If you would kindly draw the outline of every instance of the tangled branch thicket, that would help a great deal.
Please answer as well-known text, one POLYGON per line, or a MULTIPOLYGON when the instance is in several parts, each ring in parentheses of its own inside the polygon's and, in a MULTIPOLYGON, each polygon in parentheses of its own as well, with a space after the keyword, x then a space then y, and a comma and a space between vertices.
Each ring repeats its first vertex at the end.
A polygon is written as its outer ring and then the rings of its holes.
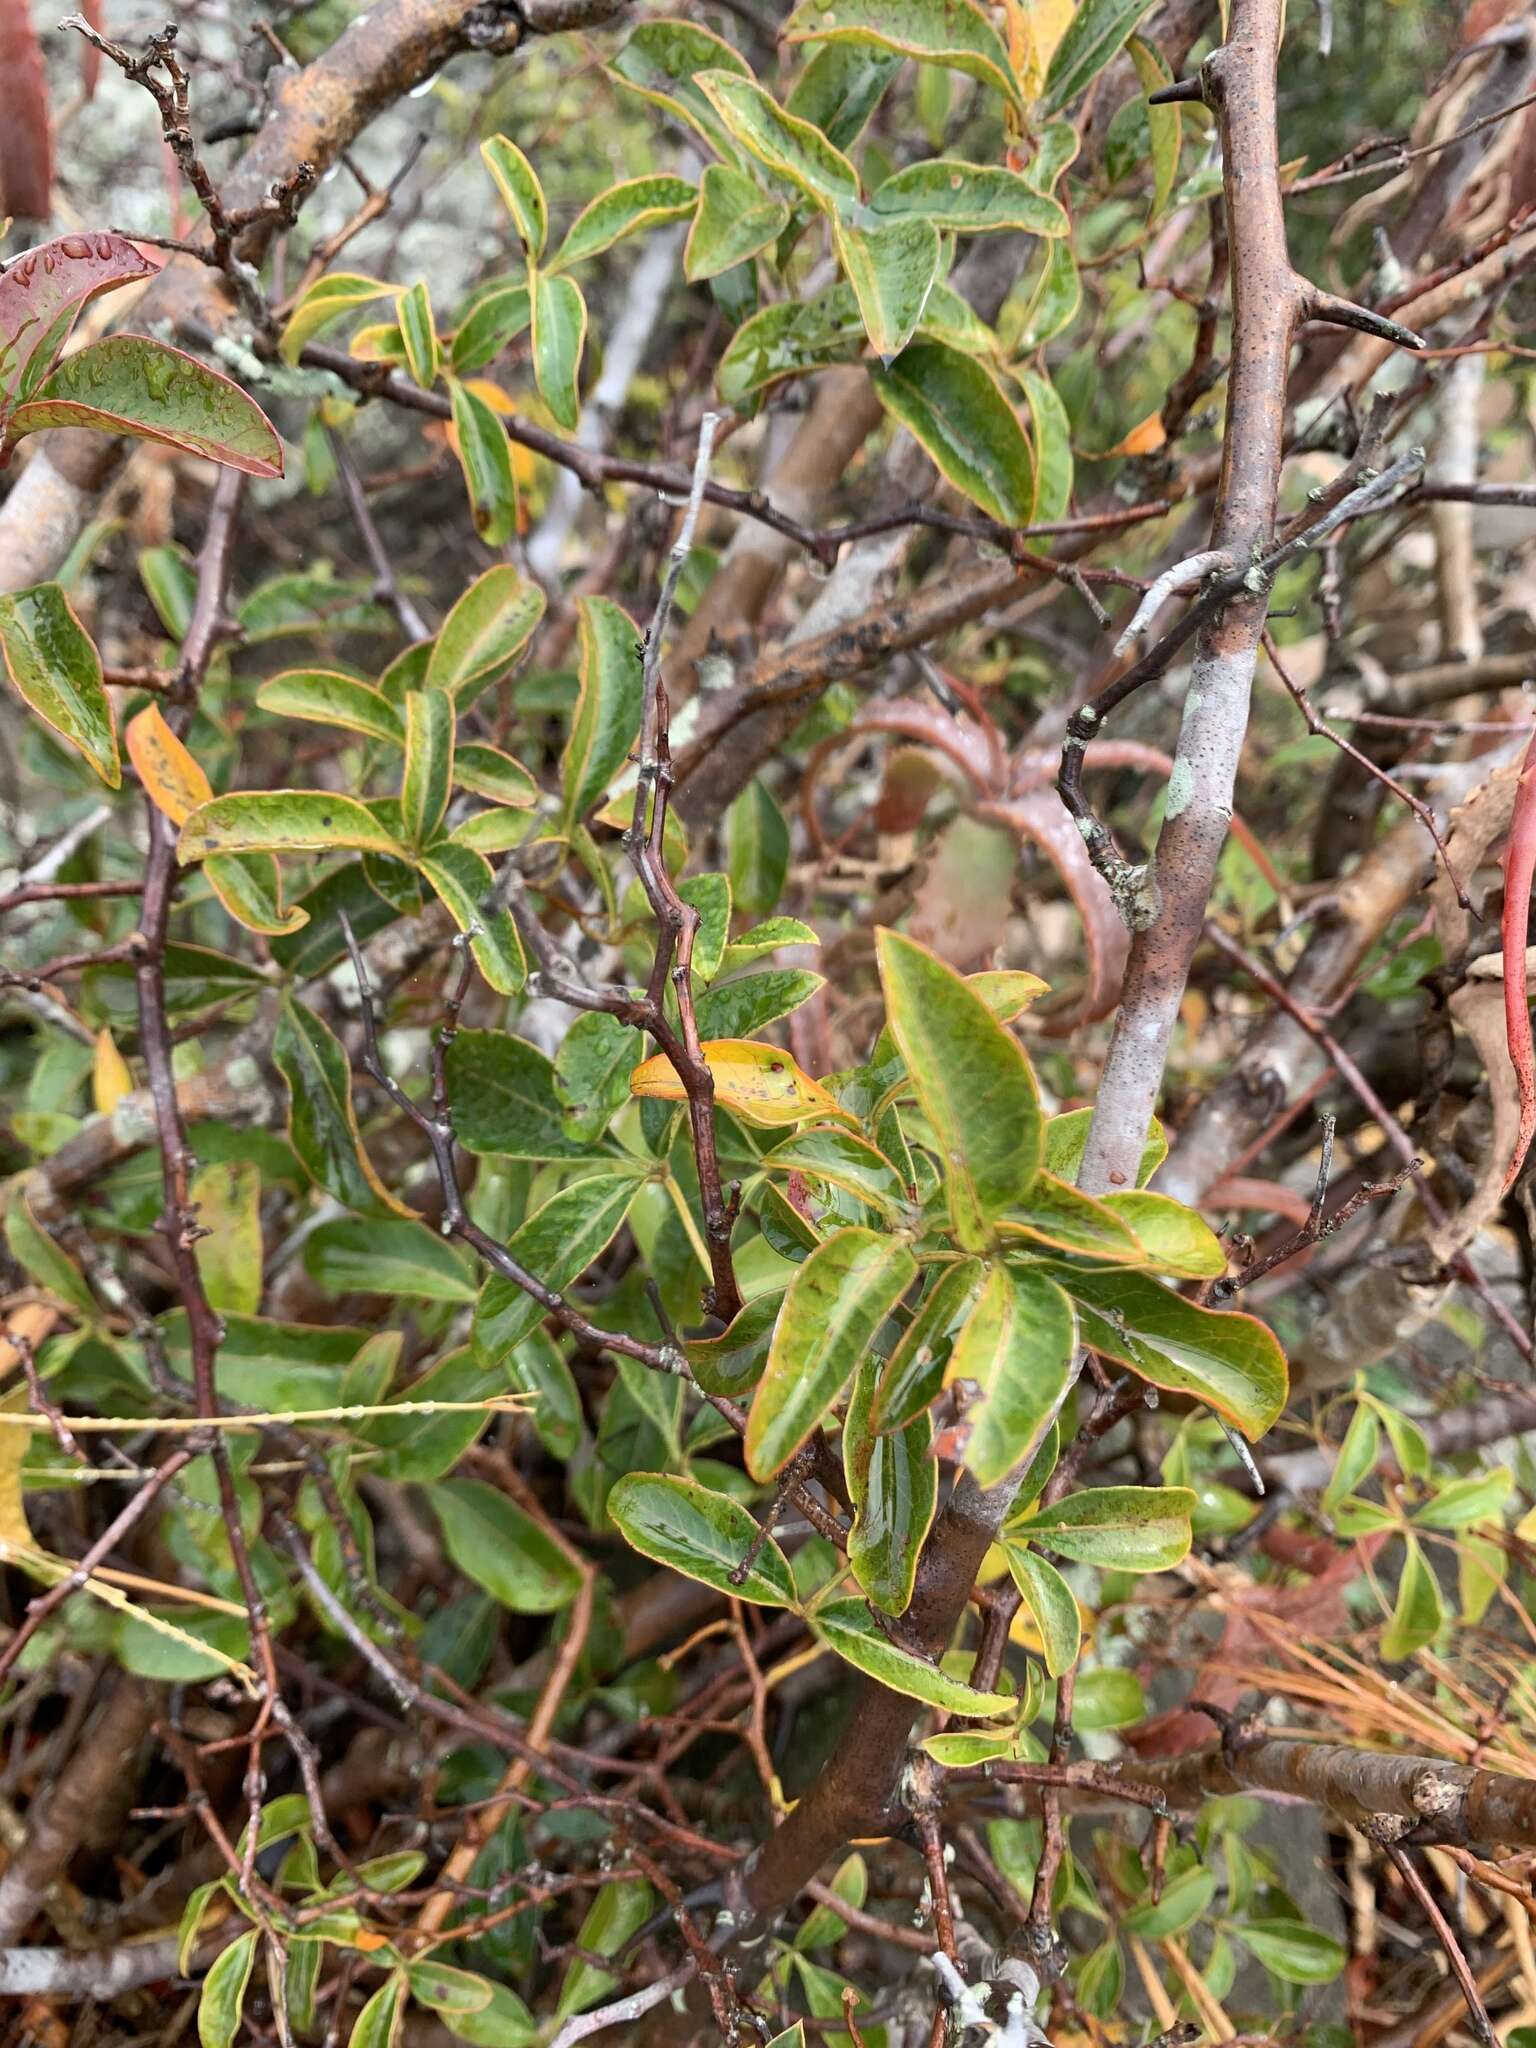
POLYGON ((1318 0, 803 0, 408 0, 53 19, 0 2, 0 656, 0 1211, 0 1984, 14 2041, 573 2047, 583 2039, 888 2048, 1254 2041, 1304 2048, 1536 2041, 1536 1643, 1530 898, 1536 863, 1536 503, 1529 263, 1536 252, 1536 14, 1520 0, 1318 0))

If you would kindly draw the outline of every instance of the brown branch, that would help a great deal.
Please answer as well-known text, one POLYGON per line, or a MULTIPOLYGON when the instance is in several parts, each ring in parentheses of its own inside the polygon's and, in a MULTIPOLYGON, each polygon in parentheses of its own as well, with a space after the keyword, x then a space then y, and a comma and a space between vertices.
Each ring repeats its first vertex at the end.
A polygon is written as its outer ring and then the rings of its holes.
POLYGON ((1387 1819, 1400 1823, 1394 1838, 1402 1842, 1536 1846, 1536 1781, 1424 1757, 1284 1738, 1262 1738, 1203 1749, 1168 1761, 1121 1760, 1105 1768, 1117 1781, 1159 1791, 1176 1810, 1196 1810, 1207 1797, 1256 1790, 1302 1798, 1365 1830, 1387 1819))

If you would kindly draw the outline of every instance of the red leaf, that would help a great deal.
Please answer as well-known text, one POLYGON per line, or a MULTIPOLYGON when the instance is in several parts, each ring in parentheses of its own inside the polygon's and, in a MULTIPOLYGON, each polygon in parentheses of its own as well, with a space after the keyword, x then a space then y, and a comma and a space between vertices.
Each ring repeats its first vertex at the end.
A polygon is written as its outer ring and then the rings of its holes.
POLYGON ((1536 869, 1536 741, 1533 737, 1523 760, 1504 861, 1504 892, 1501 928, 1507 1044, 1517 1083, 1519 1102, 1519 1127, 1514 1153, 1505 1176, 1504 1193, 1515 1183, 1536 1131, 1536 1081, 1526 964, 1532 882, 1536 869))
POLYGON ((130 241, 109 232, 71 234, 22 254, 0 277, 0 352, 13 345, 18 354, 5 361, 0 383, 6 391, 16 390, 24 367, 32 362, 26 378, 30 387, 41 380, 61 351, 80 309, 95 296, 152 274, 155 268, 130 241))
POLYGON ((9 214, 27 219, 46 220, 51 208, 52 155, 47 86, 41 50, 30 19, 28 0, 0 0, 0 215, 9 214))

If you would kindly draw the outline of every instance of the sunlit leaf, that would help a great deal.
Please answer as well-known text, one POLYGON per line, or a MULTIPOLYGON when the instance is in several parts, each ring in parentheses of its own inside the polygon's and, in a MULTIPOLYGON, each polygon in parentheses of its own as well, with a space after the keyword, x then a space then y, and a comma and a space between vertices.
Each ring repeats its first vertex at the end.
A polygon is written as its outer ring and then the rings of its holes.
POLYGON ((481 143, 481 155, 506 206, 527 254, 536 262, 543 255, 547 234, 547 205, 540 180, 527 155, 505 136, 498 134, 481 143))
POLYGON ((818 206, 833 213, 856 204, 860 197, 859 177, 850 161, 812 124, 787 113, 760 86, 729 71, 713 70, 701 74, 696 81, 732 136, 760 162, 791 183, 818 206))
POLYGON ((269 792, 249 792, 215 798, 191 813, 180 831, 177 857, 184 863, 202 859, 209 854, 252 851, 323 851, 345 847, 404 858, 407 849, 360 801, 336 793, 288 790, 269 792))
POLYGON ((973 1688, 911 1651, 900 1647, 879 1627, 861 1600, 836 1600, 811 1616, 811 1629, 818 1639, 856 1669, 896 1692, 960 1717, 982 1719, 1010 1711, 1016 1703, 1006 1695, 973 1688))
POLYGON ((1006 1534, 1036 1542, 1076 1561, 1120 1571, 1147 1572, 1167 1570, 1187 1556, 1192 1540, 1190 1521, 1198 1497, 1187 1487, 1116 1487, 1077 1489, 1052 1506, 1031 1515, 1015 1516, 1006 1526, 1006 1534))
POLYGON ((297 364, 303 347, 336 320, 366 304, 395 295, 397 287, 358 274, 332 273, 318 279, 294 305, 280 339, 279 351, 283 361, 291 367, 297 364))

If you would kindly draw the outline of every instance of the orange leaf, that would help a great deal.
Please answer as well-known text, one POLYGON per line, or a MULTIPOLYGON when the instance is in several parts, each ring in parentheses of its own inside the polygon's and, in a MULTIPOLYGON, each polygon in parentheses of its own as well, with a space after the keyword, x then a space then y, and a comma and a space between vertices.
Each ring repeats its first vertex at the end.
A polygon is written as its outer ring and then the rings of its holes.
MULTIPOLYGON (((715 1083, 715 1102, 747 1122, 764 1127, 779 1127, 815 1117, 835 1117, 856 1123, 823 1085, 806 1074, 789 1054, 773 1046, 740 1039, 707 1041, 700 1048, 715 1083)), ((686 1100, 686 1091, 666 1054, 658 1054, 633 1069, 630 1081, 631 1093, 638 1097, 675 1101, 686 1100)))
POLYGON ((1137 425, 1116 445, 1105 451, 1105 457, 1120 456, 1134 457, 1149 454, 1162 447, 1166 440, 1160 412, 1153 412, 1137 425))
POLYGON ((174 734, 156 706, 150 705, 136 715, 126 728, 125 741, 129 757, 143 787, 158 809, 179 827, 193 811, 214 795, 207 777, 180 739, 174 734))

